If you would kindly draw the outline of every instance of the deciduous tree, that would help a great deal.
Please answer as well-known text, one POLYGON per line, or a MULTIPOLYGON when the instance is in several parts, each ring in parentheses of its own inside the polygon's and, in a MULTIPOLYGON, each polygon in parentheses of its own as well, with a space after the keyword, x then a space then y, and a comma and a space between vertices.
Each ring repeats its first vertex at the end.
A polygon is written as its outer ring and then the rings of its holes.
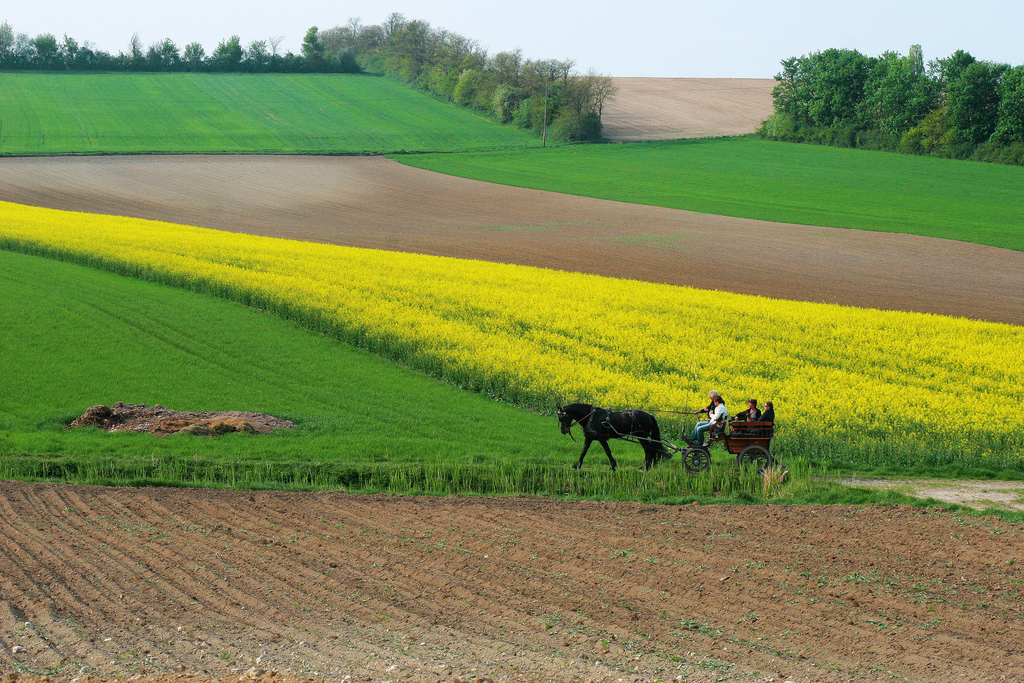
POLYGON ((51 33, 46 33, 35 36, 34 43, 37 68, 48 69, 54 69, 63 66, 59 54, 59 45, 55 36, 51 33))
POLYGON ((988 63, 975 61, 967 66, 958 78, 949 84, 947 94, 947 102, 952 132, 957 139, 974 144, 985 142, 994 133, 999 113, 999 77, 1006 68, 988 63))
POLYGON ((863 99, 858 109, 858 117, 865 128, 876 128, 887 134, 901 135, 922 120, 936 105, 936 90, 925 74, 919 46, 912 46, 910 55, 902 57, 896 52, 885 52, 874 64, 866 80, 863 99))
POLYGON ((13 57, 15 42, 15 35, 12 27, 6 20, 0 24, 0 64, 5 64, 13 57))
POLYGON ((224 71, 238 71, 243 58, 244 52, 238 35, 233 35, 229 39, 220 41, 217 47, 211 56, 215 63, 217 68, 224 71))
POLYGON ((303 55, 310 63, 315 68, 320 66, 324 60, 324 45, 320 40, 318 27, 313 26, 308 29, 303 41, 301 50, 303 55))
POLYGON ((1000 86, 1000 93, 997 124, 993 137, 1002 144, 1024 143, 1024 64, 1008 70, 1003 76, 1000 86))
POLYGON ((197 42, 193 42, 186 45, 182 55, 185 68, 191 71, 199 71, 202 67, 204 61, 206 57, 205 50, 201 44, 197 42))

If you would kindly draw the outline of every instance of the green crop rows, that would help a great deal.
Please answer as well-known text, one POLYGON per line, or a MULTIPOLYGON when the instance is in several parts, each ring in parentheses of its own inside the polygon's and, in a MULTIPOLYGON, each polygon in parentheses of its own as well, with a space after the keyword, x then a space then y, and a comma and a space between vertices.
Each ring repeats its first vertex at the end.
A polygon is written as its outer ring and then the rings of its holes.
POLYGON ((179 153, 287 153, 352 154, 413 151, 441 151, 522 147, 539 144, 535 137, 509 126, 500 126, 463 109, 409 89, 386 78, 340 74, 69 74, 0 73, 0 155, 179 153))

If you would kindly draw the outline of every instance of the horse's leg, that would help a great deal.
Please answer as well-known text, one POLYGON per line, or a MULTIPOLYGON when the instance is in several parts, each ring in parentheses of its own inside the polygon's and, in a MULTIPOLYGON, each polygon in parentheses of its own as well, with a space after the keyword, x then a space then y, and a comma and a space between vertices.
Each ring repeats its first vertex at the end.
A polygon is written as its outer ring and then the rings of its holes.
POLYGON ((612 454, 607 440, 603 438, 600 442, 604 449, 606 453, 610 463, 612 471, 616 471, 617 467, 617 463, 612 454))
POLYGON ((584 458, 593 440, 592 438, 586 436, 584 445, 581 453, 577 462, 573 465, 573 469, 580 469, 583 463, 584 458))
POLYGON ((650 417, 651 424, 648 429, 640 439, 642 445, 645 453, 645 469, 649 469, 657 462, 662 459, 667 459, 671 457, 671 453, 666 450, 660 436, 660 430, 654 417, 650 417))
POLYGON ((660 453, 658 446, 649 440, 642 440, 642 445, 645 454, 644 467, 645 471, 651 469, 659 457, 660 453))
POLYGON ((639 438, 640 443, 643 448, 645 456, 644 468, 649 469, 662 460, 671 458, 671 453, 667 451, 661 441, 647 438, 639 438))

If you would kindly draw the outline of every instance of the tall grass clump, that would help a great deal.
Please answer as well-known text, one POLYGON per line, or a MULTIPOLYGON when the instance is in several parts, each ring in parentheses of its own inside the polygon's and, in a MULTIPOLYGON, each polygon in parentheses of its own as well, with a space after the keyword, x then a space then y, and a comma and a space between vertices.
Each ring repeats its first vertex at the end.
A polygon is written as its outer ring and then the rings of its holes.
POLYGON ((686 500, 737 500, 744 502, 786 499, 812 482, 798 473, 799 484, 793 486, 788 479, 766 492, 764 487, 765 475, 753 470, 738 471, 734 462, 717 461, 710 471, 696 476, 685 473, 678 460, 647 471, 637 468, 572 470, 566 462, 532 463, 496 456, 492 462, 476 463, 434 457, 420 462, 386 463, 311 461, 270 461, 236 458, 222 459, 175 455, 148 459, 111 456, 43 458, 9 458, 0 453, 0 479, 35 481, 61 481, 110 486, 171 486, 240 489, 339 490, 354 493, 385 493, 411 495, 537 496, 576 499, 670 503, 686 500))

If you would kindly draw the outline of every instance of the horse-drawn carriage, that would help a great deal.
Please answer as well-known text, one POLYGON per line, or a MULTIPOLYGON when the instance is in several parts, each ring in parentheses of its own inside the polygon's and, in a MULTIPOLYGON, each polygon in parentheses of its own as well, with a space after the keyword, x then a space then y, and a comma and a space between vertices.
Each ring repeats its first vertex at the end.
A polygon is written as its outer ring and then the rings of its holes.
POLYGON ((660 460, 669 458, 676 453, 680 453, 687 473, 698 474, 711 468, 710 446, 720 441, 729 453, 735 455, 739 470, 749 467, 762 471, 777 463, 770 450, 775 427, 773 422, 748 422, 734 421, 728 426, 714 426, 709 432, 708 445, 680 447, 661 437, 656 419, 649 413, 638 410, 614 412, 583 403, 575 403, 559 408, 557 413, 562 433, 571 435, 572 426, 578 424, 582 428, 585 442, 578 461, 572 467, 579 469, 592 442, 598 440, 606 453, 613 471, 618 467, 608 445, 608 439, 621 439, 642 445, 645 455, 644 468, 648 469, 660 460))
POLYGON ((717 442, 721 442, 729 453, 736 456, 737 466, 741 469, 754 466, 759 472, 771 467, 775 462, 770 449, 775 427, 773 422, 734 421, 727 427, 721 426, 711 427, 708 444, 703 446, 692 446, 681 450, 684 469, 689 473, 696 474, 710 469, 711 463, 710 446, 717 442))

